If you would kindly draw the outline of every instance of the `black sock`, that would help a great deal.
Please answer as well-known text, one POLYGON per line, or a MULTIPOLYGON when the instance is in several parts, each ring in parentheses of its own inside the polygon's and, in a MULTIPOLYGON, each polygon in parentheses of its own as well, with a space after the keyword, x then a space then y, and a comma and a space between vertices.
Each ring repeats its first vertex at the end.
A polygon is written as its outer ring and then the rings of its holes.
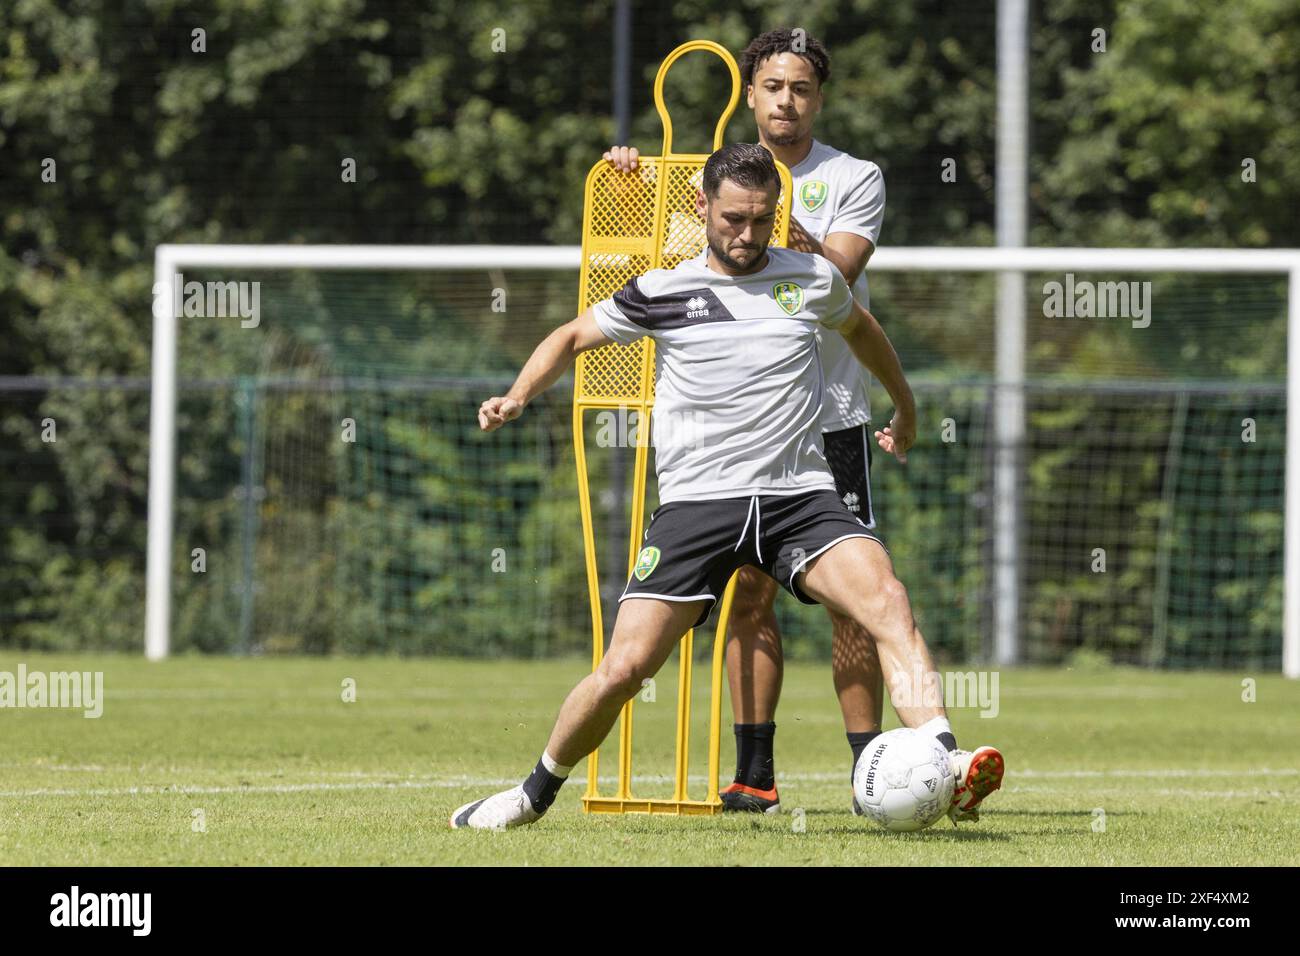
POLYGON ((770 721, 762 724, 734 724, 734 730, 737 746, 737 766, 735 782, 761 790, 768 790, 774 788, 773 740, 777 724, 770 721))
POLYGON ((957 750, 957 745, 955 735, 949 732, 944 732, 936 735, 936 737, 943 746, 950 752, 957 750))
POLYGON ((853 752, 853 763, 850 776, 852 781, 853 771, 862 752, 868 746, 872 739, 880 735, 881 731, 868 731, 864 732, 848 732, 846 735, 853 752))
POLYGON ((531 774, 525 781, 522 786, 531 803, 534 810, 539 814, 543 814, 550 808, 566 778, 557 777, 546 769, 540 758, 531 774))

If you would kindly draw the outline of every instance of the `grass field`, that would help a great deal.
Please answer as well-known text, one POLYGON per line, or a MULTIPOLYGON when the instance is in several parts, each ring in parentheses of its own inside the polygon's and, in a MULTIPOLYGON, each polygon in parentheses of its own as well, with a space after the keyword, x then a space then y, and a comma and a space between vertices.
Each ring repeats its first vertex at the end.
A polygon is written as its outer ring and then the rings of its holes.
MULTIPOLYGON (((918 864, 1211 865, 1300 864, 1300 686, 1260 674, 1169 674, 1129 670, 1000 672, 999 716, 982 720, 973 709, 951 711, 962 744, 996 743, 1008 757, 1008 778, 979 823, 954 830, 946 822, 918 835, 888 835, 847 812, 849 757, 826 665, 790 665, 779 718, 776 757, 783 804, 790 812, 770 817, 667 818, 586 816, 579 809, 585 763, 539 826, 503 833, 449 831, 446 817, 458 804, 517 782, 536 760, 562 696, 586 668, 577 660, 543 662, 367 659, 179 659, 153 665, 130 657, 59 657, 0 653, 0 671, 103 671, 106 694, 103 717, 86 720, 78 710, 0 709, 0 862, 11 865, 508 864, 918 864), (1257 702, 1242 702, 1242 678, 1257 679, 1257 702), (357 701, 344 703, 341 688, 348 677, 356 681, 357 701)), ((674 702, 661 692, 655 702, 637 704, 638 790, 664 795, 674 702)), ((693 773, 703 774, 705 681, 697 680, 693 773)), ((735 753, 726 717, 722 752, 724 775, 735 753)), ((605 750, 601 772, 614 772, 613 751, 605 750)))

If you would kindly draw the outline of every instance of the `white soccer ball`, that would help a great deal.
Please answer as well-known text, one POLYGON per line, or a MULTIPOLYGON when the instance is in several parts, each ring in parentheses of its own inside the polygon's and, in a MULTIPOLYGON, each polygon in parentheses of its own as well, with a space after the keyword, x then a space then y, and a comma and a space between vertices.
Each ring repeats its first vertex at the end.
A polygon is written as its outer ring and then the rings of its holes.
POLYGON ((859 804, 869 817, 887 830, 898 832, 916 831, 929 827, 945 815, 951 804, 955 787, 955 774, 949 754, 937 739, 907 728, 898 728, 875 737, 862 753, 855 766, 853 777, 854 794, 859 804))

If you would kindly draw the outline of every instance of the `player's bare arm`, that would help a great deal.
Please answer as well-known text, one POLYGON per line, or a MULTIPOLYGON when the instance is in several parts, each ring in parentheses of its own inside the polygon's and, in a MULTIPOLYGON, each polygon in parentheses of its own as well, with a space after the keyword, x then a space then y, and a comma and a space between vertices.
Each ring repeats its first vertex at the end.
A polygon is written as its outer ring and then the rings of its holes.
POLYGON ((530 401, 551 386, 569 367, 581 352, 612 342, 599 329, 591 310, 587 309, 581 315, 551 332, 535 349, 506 396, 492 397, 482 403, 478 412, 478 421, 482 431, 491 432, 519 416, 530 401))
POLYGON ((874 316, 855 301, 849 319, 839 330, 856 357, 885 387, 895 405, 895 413, 890 425, 875 434, 879 447, 906 463, 906 453, 915 443, 916 430, 914 397, 892 344, 874 316))
POLYGON ((798 251, 821 255, 833 264, 850 285, 862 274, 875 248, 870 239, 848 232, 837 232, 829 234, 824 240, 820 241, 806 231, 798 221, 792 217, 789 228, 787 246, 798 251))

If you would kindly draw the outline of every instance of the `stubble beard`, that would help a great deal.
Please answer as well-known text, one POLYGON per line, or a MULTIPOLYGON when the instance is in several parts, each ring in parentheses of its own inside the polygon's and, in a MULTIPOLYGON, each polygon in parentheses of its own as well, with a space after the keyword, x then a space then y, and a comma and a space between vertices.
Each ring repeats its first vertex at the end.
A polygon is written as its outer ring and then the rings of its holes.
POLYGON ((752 271, 761 260, 766 247, 766 243, 756 250, 753 260, 747 265, 736 260, 729 255, 725 246, 720 243, 711 231, 706 230, 706 239, 710 250, 716 259, 728 267, 737 271, 746 272, 752 271))
POLYGON ((768 140, 772 145, 784 147, 794 145, 801 141, 802 137, 798 134, 793 132, 789 133, 773 134, 769 133, 768 140))

